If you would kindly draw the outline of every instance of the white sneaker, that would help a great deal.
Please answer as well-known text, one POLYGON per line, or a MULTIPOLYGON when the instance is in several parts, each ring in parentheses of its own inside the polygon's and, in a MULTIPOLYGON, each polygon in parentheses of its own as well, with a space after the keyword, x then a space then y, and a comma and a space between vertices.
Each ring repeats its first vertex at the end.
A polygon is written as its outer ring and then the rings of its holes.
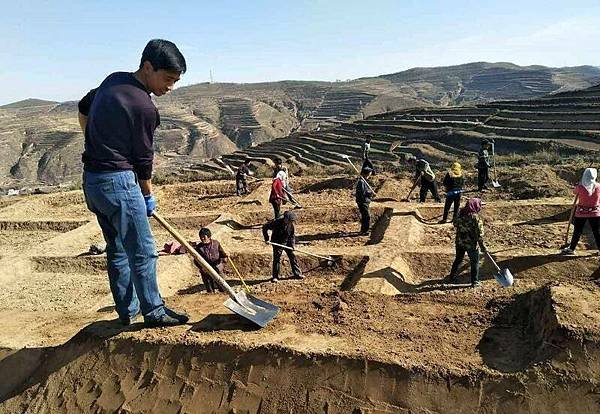
POLYGON ((562 255, 573 255, 575 254, 574 250, 573 250, 568 247, 562 249, 561 252, 562 255))

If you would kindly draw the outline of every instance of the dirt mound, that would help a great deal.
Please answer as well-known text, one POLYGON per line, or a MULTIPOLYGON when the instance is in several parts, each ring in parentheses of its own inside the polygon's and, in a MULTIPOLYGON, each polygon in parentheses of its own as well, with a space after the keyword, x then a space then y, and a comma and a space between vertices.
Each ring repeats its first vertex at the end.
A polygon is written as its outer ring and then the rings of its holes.
POLYGON ((572 184, 561 178, 553 168, 545 165, 531 165, 516 169, 510 169, 503 171, 501 177, 502 191, 511 194, 513 199, 530 199, 556 197, 566 197, 570 195, 572 191, 572 184))

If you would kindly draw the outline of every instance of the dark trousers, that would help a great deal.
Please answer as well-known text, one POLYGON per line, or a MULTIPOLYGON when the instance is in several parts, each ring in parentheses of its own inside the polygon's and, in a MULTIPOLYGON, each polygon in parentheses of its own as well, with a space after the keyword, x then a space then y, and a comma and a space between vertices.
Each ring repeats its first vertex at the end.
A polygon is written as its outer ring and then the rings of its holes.
POLYGON ((443 221, 447 220, 450 208, 453 203, 453 217, 452 221, 456 220, 459 211, 461 198, 461 193, 454 195, 446 197, 443 214, 443 221))
POLYGON ((486 186, 486 185, 489 180, 489 167, 478 167, 478 189, 481 190, 487 187, 486 186))
POLYGON ((247 184, 246 180, 241 178, 236 178, 236 194, 239 195, 246 194, 248 193, 247 184))
POLYGON ((281 203, 279 202, 271 202, 274 212, 274 218, 277 219, 280 215, 281 203))
POLYGON ((273 254, 272 277, 275 278, 279 278, 280 272, 280 263, 282 254, 285 249, 286 253, 290 262, 292 273, 294 277, 301 276, 302 273, 299 266, 295 255, 293 250, 286 249, 277 246, 273 246, 273 254))
MULTIPOLYGON (((206 274, 202 273, 201 274, 201 275, 205 288, 208 293, 213 293, 217 291, 219 291, 223 292, 224 290, 216 283, 212 277, 206 274)), ((221 272, 217 271, 217 274, 218 272, 220 276, 223 276, 221 272)))
POLYGON ((450 273, 450 277, 455 277, 459 267, 464 257, 465 253, 468 255, 470 263, 470 267, 471 283, 473 284, 479 280, 479 250, 477 249, 468 251, 464 249, 457 246, 456 249, 456 257, 452 265, 450 273))
POLYGON ((369 203, 357 203, 357 204, 361 218, 360 217, 361 227, 360 232, 362 233, 367 232, 369 231, 370 225, 370 220, 369 203))
POLYGON ((419 198, 419 202, 425 202, 428 191, 429 193, 430 191, 433 197, 436 202, 442 202, 438 194, 437 184, 435 180, 431 182, 421 178, 421 184, 419 198))
POLYGON ((573 221, 574 225, 574 229, 573 234, 570 245, 570 250, 575 250, 583 231, 586 221, 589 221, 595 241, 597 249, 600 249, 600 234, 599 229, 600 221, 600 217, 592 217, 588 218, 584 217, 575 217, 573 221))

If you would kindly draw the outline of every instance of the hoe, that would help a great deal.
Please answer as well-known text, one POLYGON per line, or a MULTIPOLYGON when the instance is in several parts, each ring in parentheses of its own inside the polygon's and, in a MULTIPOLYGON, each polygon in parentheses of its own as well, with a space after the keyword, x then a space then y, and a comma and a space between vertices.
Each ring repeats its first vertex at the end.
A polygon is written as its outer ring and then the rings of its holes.
POLYGON ((275 246, 300 253, 315 257, 326 260, 327 262, 327 266, 329 267, 333 266, 336 260, 333 257, 329 256, 328 257, 322 256, 302 250, 301 250, 287 246, 282 244, 271 242, 269 241, 268 243, 275 246))
POLYGON ((202 257, 189 243, 183 236, 168 223, 157 212, 153 212, 153 216, 180 244, 186 248, 187 252, 191 254, 194 259, 225 291, 230 297, 224 304, 228 309, 246 319, 261 327, 265 327, 280 312, 277 306, 261 300, 241 290, 236 293, 231 287, 202 257))

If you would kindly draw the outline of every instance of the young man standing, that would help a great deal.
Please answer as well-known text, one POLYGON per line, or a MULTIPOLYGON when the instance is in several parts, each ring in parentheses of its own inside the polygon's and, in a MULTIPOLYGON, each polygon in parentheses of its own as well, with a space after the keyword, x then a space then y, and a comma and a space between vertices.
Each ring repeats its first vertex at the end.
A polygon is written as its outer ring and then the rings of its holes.
POLYGON ((367 180, 370 176, 372 172, 371 168, 365 167, 361 170, 361 175, 358 180, 356 186, 356 195, 355 193, 356 202, 361 218, 361 222, 360 235, 366 235, 369 233, 370 223, 370 214, 369 209, 370 203, 375 195, 369 186, 367 180))
POLYGON ((150 97, 150 93, 160 96, 172 90, 174 84, 186 70, 186 62, 176 45, 166 40, 154 39, 145 46, 138 71, 112 73, 97 88, 90 91, 79 103, 79 121, 85 135, 85 144, 82 158, 84 165, 83 188, 87 206, 96 216, 107 244, 107 267, 110 286, 120 320, 123 325, 129 325, 140 312, 143 316, 146 326, 166 326, 187 323, 189 316, 167 309, 159 292, 156 271, 157 254, 155 242, 148 219, 156 208, 156 201, 152 192, 153 134, 160 121, 159 114, 150 97))
POLYGON ((478 191, 484 191, 488 190, 487 183, 489 179, 490 157, 489 152, 491 148, 491 143, 486 139, 482 141, 478 155, 478 161, 477 165, 478 173, 478 191))

